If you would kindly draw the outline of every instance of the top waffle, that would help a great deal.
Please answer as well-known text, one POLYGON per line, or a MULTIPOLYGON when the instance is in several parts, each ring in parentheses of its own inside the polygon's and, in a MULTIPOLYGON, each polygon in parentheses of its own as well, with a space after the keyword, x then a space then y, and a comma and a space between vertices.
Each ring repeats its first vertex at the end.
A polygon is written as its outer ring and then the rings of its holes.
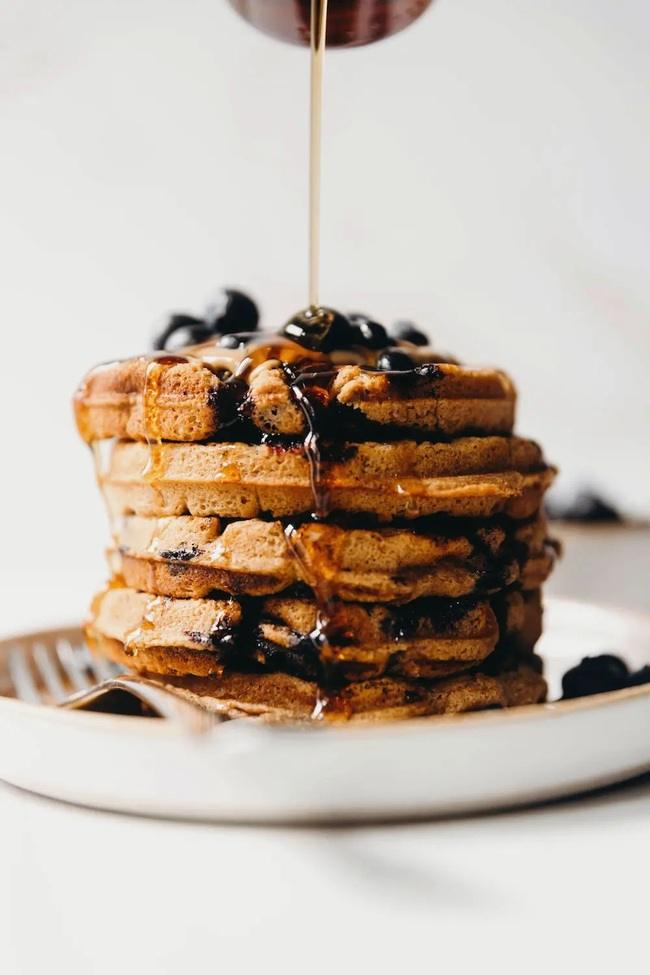
POLYGON ((514 423, 515 389, 506 375, 498 370, 470 368, 452 363, 436 363, 433 351, 401 343, 416 368, 408 372, 377 370, 378 353, 356 348, 327 355, 276 336, 272 340, 261 337, 239 349, 222 348, 215 341, 185 349, 182 355, 143 356, 98 367, 87 376, 75 396, 75 413, 80 434, 88 442, 114 437, 136 440, 155 439, 182 442, 228 439, 234 441, 262 435, 299 439, 308 431, 305 413, 297 401, 296 389, 310 389, 313 408, 318 408, 318 425, 323 434, 342 439, 393 439, 397 437, 446 438, 472 434, 510 434, 514 423))

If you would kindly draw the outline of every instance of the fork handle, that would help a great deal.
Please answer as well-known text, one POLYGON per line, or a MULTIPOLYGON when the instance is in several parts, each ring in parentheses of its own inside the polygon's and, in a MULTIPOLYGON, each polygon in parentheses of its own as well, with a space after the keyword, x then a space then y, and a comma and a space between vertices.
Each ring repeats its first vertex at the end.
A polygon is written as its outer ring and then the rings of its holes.
MULTIPOLYGON (((80 691, 64 701, 60 706, 67 709, 79 710, 90 709, 99 702, 108 703, 107 699, 116 692, 128 695, 151 710, 156 716, 177 722, 193 733, 203 733, 228 718, 226 716, 208 711, 188 701, 173 690, 146 678, 125 674, 105 681, 87 690, 80 691)), ((119 713, 119 709, 106 708, 109 713, 119 713)))

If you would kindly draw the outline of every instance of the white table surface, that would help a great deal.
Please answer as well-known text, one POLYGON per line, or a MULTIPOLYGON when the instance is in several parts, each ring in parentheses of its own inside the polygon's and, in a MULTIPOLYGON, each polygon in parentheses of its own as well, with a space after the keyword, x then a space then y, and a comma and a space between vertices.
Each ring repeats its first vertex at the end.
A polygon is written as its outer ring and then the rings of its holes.
MULTIPOLYGON (((543 807, 473 818, 356 828, 304 829, 217 826, 147 820, 75 808, 0 786, 0 973, 190 972, 193 968, 282 971, 406 971, 417 965, 418 970, 529 972, 556 970, 647 972, 649 952, 647 930, 650 853, 650 775, 624 787, 543 807)), ((570 595, 585 595, 584 557, 605 558, 613 546, 639 565, 647 561, 648 537, 609 535, 607 545, 573 531, 572 547, 554 587, 570 595)), ((6 633, 22 624, 26 610, 18 589, 7 602, 2 628, 6 633)), ((622 581, 617 601, 644 608, 647 595, 622 581)))

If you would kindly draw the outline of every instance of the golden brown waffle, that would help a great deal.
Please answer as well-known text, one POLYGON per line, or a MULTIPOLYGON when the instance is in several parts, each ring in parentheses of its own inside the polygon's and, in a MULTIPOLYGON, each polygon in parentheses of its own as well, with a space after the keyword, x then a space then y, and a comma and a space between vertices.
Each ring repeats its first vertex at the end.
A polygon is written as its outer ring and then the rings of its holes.
MULTIPOLYGON (((321 474, 321 486, 327 491, 330 509, 371 513, 384 522, 397 517, 412 518, 442 513, 458 516, 485 517, 501 511, 519 519, 532 516, 539 508, 543 494, 553 480, 555 470, 545 465, 541 451, 534 442, 515 437, 471 437, 444 443, 363 443, 346 445, 344 459, 327 462, 321 474)), ((115 515, 129 513, 155 517, 186 514, 251 519, 265 513, 278 518, 311 512, 314 506, 309 463, 302 450, 279 450, 271 446, 228 443, 198 444, 161 444, 151 452, 145 443, 117 442, 101 482, 110 508, 115 515)))
MULTIPOLYGON (((168 355, 139 357, 98 367, 85 378, 75 397, 75 413, 80 434, 89 442, 111 437, 145 440, 153 436, 164 440, 187 442, 207 440, 227 430, 242 417, 261 433, 298 438, 306 433, 305 417, 295 401, 285 369, 277 359, 263 362, 247 375, 244 390, 231 381, 244 356, 242 352, 218 348, 214 343, 186 350, 190 357, 168 355)), ((479 369, 441 362, 430 378, 423 376, 405 386, 386 373, 365 371, 357 364, 342 364, 294 345, 294 356, 301 361, 331 368, 324 408, 332 414, 322 416, 323 426, 335 428, 350 440, 369 424, 379 428, 378 439, 383 439, 380 428, 419 431, 426 435, 457 436, 467 432, 487 434, 512 432, 516 393, 506 374, 492 369, 479 369)), ((431 361, 432 351, 409 347, 415 361, 431 361)), ((351 351, 346 358, 360 358, 351 351)))
POLYGON ((133 669, 168 674, 214 675, 222 672, 225 665, 232 661, 315 677, 324 666, 350 681, 390 673, 402 676, 432 678, 468 669, 487 657, 499 642, 518 641, 531 651, 534 643, 527 644, 527 626, 533 633, 541 627, 541 607, 532 599, 528 605, 518 592, 499 599, 500 626, 489 601, 421 601, 399 608, 377 604, 336 603, 331 609, 327 628, 315 642, 312 636, 318 627, 317 606, 313 599, 283 596, 241 603, 233 599, 179 600, 155 596, 116 586, 97 596, 87 631, 91 644, 101 649, 101 640, 118 640, 133 669))
POLYGON ((489 598, 496 616, 500 631, 507 638, 500 641, 499 648, 519 653, 531 653, 542 633, 543 608, 540 589, 525 591, 516 589, 502 592, 489 598))
POLYGON ((487 523, 456 530, 449 524, 417 528, 352 528, 326 523, 298 525, 287 539, 283 525, 278 521, 244 520, 224 524, 220 519, 183 516, 156 519, 130 516, 116 528, 115 548, 109 553, 111 568, 130 588, 177 598, 204 598, 217 589, 235 595, 273 595, 299 582, 311 585, 323 578, 333 596, 347 601, 403 603, 424 596, 457 598, 475 593, 493 593, 519 580, 522 588, 538 588, 550 572, 554 551, 545 543, 546 527, 543 517, 528 523, 507 525, 487 523))
MULTIPOLYGON (((539 661, 532 658, 512 664, 495 674, 475 673, 459 675, 432 682, 408 681, 387 677, 351 684, 327 698, 315 683, 281 673, 248 674, 228 671, 216 678, 165 678, 168 683, 190 700, 207 709, 233 717, 251 717, 274 722, 321 720, 327 723, 348 720, 356 722, 377 722, 518 706, 539 703, 545 699, 547 686, 539 671, 539 661)), ((108 655, 119 662, 128 664, 118 643, 108 655)))

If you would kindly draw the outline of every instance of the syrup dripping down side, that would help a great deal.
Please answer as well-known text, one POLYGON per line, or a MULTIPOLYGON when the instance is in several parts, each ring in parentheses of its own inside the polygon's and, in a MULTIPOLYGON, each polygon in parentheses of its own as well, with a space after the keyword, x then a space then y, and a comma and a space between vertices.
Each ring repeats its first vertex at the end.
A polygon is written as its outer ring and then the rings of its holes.
MULTIPOLYGON (((288 549, 298 566, 298 573, 312 589, 316 605, 316 617, 315 626, 308 639, 320 663, 320 676, 312 720, 322 720, 327 712, 334 712, 336 683, 336 677, 332 663, 334 656, 332 642, 335 632, 345 628, 345 614, 341 603, 335 595, 333 584, 334 571, 328 570, 325 560, 318 560, 308 555, 300 541, 295 523, 289 521, 284 528, 288 549)), ((311 517, 315 521, 321 521, 330 514, 331 501, 323 450, 323 431, 320 416, 325 413, 330 394, 329 387, 335 373, 331 370, 301 372, 285 365, 284 370, 294 401, 303 413, 307 432, 302 446, 309 465, 310 482, 314 506, 311 517)))

